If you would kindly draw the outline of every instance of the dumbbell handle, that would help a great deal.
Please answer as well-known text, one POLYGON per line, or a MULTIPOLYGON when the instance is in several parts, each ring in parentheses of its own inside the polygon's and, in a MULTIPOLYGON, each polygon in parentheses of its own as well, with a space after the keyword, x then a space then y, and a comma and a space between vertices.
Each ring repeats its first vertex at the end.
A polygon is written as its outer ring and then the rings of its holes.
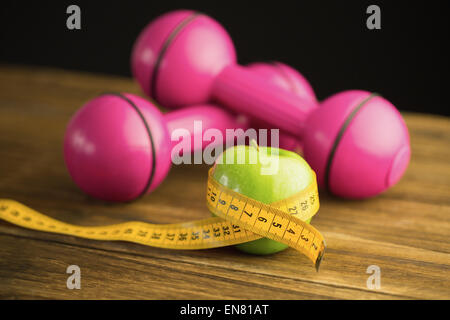
MULTIPOLYGON (((183 129, 177 133, 181 133, 186 140, 189 135, 191 139, 191 152, 194 152, 202 150, 208 145, 212 143, 215 145, 224 143, 226 136, 226 129, 235 129, 240 128, 246 131, 247 127, 247 121, 245 118, 236 116, 228 111, 218 107, 210 105, 201 105, 203 106, 198 106, 181 109, 164 114, 164 118, 171 138, 176 129, 183 129), (222 141, 204 141, 203 137, 205 132, 211 129, 215 129, 221 132, 223 139, 222 141), (195 123, 197 120, 197 126, 195 123)), ((180 142, 181 138, 179 136, 178 139, 171 139, 172 147, 180 142)))
POLYGON ((277 87, 269 83, 263 78, 251 72, 244 67, 237 65, 230 65, 223 69, 216 78, 213 84, 212 91, 213 99, 228 108, 237 112, 246 114, 250 116, 264 121, 280 129, 290 133, 297 137, 301 137, 304 122, 311 111, 316 108, 315 104, 292 93, 277 87))

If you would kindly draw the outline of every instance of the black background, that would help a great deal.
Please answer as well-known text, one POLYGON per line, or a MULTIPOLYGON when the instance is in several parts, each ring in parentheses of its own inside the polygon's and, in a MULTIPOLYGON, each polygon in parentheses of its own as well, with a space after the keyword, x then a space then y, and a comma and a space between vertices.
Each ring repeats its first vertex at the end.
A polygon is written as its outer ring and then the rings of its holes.
POLYGON ((133 43, 142 28, 153 18, 167 11, 180 8, 193 9, 209 14, 223 24, 232 36, 237 50, 239 62, 244 64, 254 61, 278 60, 287 63, 302 72, 310 81, 319 99, 344 89, 364 89, 380 93, 396 105, 398 109, 448 115, 447 85, 449 74, 449 1, 426 1, 422 2, 402 1, 264 1, 169 1, 75 1, 44 1, 24 2, 20 1, 2 2, 0 12, 1 63, 40 65, 130 76, 129 59, 133 43), (66 25, 66 7, 72 3, 81 7, 81 30, 67 30, 66 25), (381 9, 381 30, 368 30, 366 26, 366 8, 371 4, 377 4, 381 9))

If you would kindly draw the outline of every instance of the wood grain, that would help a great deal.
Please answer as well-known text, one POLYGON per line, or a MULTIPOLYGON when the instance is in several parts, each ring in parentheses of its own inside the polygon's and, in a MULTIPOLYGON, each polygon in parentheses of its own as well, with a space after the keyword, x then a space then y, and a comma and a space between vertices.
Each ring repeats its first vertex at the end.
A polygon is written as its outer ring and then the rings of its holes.
MULTIPOLYGON (((375 198, 362 201, 345 201, 321 192, 321 209, 312 222, 325 236, 328 247, 320 272, 316 273, 309 260, 290 249, 272 256, 257 257, 244 254, 231 247, 196 251, 171 251, 121 242, 101 242, 23 229, 0 221, 0 298, 127 299, 423 299, 450 299, 450 118, 421 114, 403 113, 411 134, 412 160, 404 178, 391 190, 375 198), (66 269, 71 263, 81 267, 81 290, 68 290, 66 269), (369 265, 378 265, 381 269, 381 289, 371 290, 366 287, 367 276, 366 270, 369 265)), ((135 220, 157 223, 178 222, 210 216, 203 201, 208 166, 201 165, 174 166, 168 177, 154 193, 130 204, 110 204, 87 197, 72 182, 64 165, 62 154, 62 140, 66 124, 74 112, 89 99, 108 90, 141 94, 137 86, 131 79, 51 69, 2 65, 0 72, 0 197, 15 199, 39 211, 64 221, 84 225, 99 225, 135 220)))

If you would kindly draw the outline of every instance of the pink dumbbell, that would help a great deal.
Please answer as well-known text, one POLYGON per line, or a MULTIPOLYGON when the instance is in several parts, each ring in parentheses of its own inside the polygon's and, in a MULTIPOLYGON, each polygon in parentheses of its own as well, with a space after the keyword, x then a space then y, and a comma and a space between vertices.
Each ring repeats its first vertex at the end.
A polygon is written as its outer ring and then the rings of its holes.
MULTIPOLYGON (((258 62, 247 65, 248 69, 262 77, 267 81, 272 84, 291 92, 300 97, 308 100, 315 104, 319 104, 313 90, 307 79, 296 70, 285 64, 278 62, 258 62)), ((279 148, 298 152, 303 150, 302 145, 299 139, 287 133, 280 131, 279 134, 279 148)), ((256 128, 274 128, 274 126, 257 119, 252 119, 249 126, 256 128)))
MULTIPOLYGON (((320 106, 323 110, 312 113, 307 122, 303 137, 305 145, 300 141, 296 142, 302 145, 302 149, 306 158, 317 171, 325 173, 318 176, 322 186, 326 185, 336 194, 360 198, 366 197, 382 191, 398 181, 406 168, 410 157, 409 136, 403 120, 394 107, 387 101, 374 94, 362 91, 353 90, 339 93, 325 100, 320 106), (357 170, 353 170, 352 163, 348 158, 364 155, 361 149, 365 145, 366 151, 373 150, 355 169, 370 173, 363 178, 359 177, 357 170), (359 110, 374 97, 379 97, 364 107, 368 109, 356 119, 354 124, 349 128, 348 124, 359 110), (349 129, 349 138, 341 141, 343 134, 349 129), (336 125, 342 122, 343 124, 339 129, 336 125), (372 116, 382 121, 372 120, 372 116), (378 178, 386 176, 384 181, 378 178), (389 160, 393 159, 389 168, 389 160), (347 114, 347 121, 343 120, 347 114), (335 156, 339 146, 339 153, 335 156), (359 105, 354 102, 360 101, 359 105)), ((296 70, 282 63, 257 63, 248 66, 252 71, 256 72, 271 82, 313 102, 317 102, 313 90, 305 78, 296 70)), ((292 136, 284 134, 285 143, 296 143, 292 136)))
MULTIPOLYGON (((195 152, 209 144, 202 139, 204 131, 211 128, 219 129, 225 138, 225 129, 238 128, 246 129, 246 125, 237 118, 220 108, 208 105, 197 106, 171 112, 163 115, 154 104, 139 97, 131 94, 104 94, 86 103, 72 118, 67 128, 64 141, 64 156, 66 165, 73 180, 83 191, 94 197, 109 201, 125 201, 132 200, 155 189, 165 178, 171 166, 171 152, 173 147, 178 141, 171 141, 171 135, 174 130, 182 128, 188 131, 191 137, 191 151, 195 152), (194 121, 202 121, 202 131, 194 129, 194 121), (193 141, 201 141, 202 145, 196 145, 193 141)), ((212 143, 221 143, 224 141, 213 141, 212 143)))
POLYGON ((159 17, 147 26, 136 41, 132 55, 132 68, 133 74, 145 92, 166 106, 174 108, 211 101, 215 101, 237 112, 246 114, 287 132, 303 141, 305 157, 317 174, 320 185, 337 195, 350 198, 361 198, 373 196, 387 189, 398 181, 409 163, 410 151, 408 130, 400 114, 391 103, 379 96, 365 91, 352 90, 337 94, 325 100, 319 109, 314 103, 276 86, 244 67, 237 65, 235 50, 231 39, 223 27, 210 17, 190 11, 182 10, 167 13, 159 17))

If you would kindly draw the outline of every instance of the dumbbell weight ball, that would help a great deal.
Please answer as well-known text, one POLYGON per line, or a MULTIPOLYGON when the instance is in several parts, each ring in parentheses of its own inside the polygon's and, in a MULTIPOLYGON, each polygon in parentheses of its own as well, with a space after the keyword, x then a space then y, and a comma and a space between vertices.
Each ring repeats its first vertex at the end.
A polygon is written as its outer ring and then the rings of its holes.
POLYGON ((114 94, 103 94, 91 100, 78 110, 68 124, 64 140, 64 159, 69 172, 74 182, 86 193, 96 198, 109 201, 129 201, 152 191, 164 180, 171 166, 171 151, 176 141, 171 141, 171 133, 176 129, 183 128, 189 132, 192 140, 190 151, 194 152, 210 143, 223 143, 223 141, 204 142, 202 138, 205 131, 212 128, 220 130, 225 139, 225 129, 240 128, 246 129, 247 125, 223 109, 210 105, 201 105, 171 112, 163 115, 153 103, 133 94, 114 94), (194 130, 194 121, 202 121, 202 131, 194 130), (202 141, 201 145, 193 144, 194 139, 202 141))

